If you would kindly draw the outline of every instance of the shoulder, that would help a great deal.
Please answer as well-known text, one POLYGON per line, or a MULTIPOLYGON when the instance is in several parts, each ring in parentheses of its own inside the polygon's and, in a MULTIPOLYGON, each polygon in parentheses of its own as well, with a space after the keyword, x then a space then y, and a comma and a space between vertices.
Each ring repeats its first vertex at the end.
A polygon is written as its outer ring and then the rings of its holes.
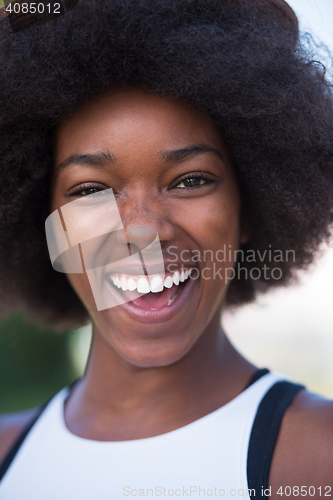
POLYGON ((313 491, 317 496, 333 496, 333 401, 303 389, 296 396, 286 411, 282 421, 271 464, 269 479, 269 484, 272 488, 272 499, 281 499, 281 491, 284 496, 288 496, 290 486, 292 492, 291 496, 314 496, 313 491), (304 486, 302 495, 300 489, 304 486))
POLYGON ((36 418, 41 408, 37 407, 35 408, 15 413, 1 414, 0 417, 0 468, 7 454, 26 427, 36 418))

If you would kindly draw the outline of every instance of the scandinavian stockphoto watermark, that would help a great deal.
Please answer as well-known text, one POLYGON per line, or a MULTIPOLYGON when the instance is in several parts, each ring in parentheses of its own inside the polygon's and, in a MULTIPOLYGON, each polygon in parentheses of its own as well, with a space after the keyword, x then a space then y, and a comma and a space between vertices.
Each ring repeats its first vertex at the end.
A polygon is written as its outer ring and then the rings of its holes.
POLYGON ((196 279, 201 278, 205 280, 218 279, 223 280, 226 282, 234 279, 257 280, 261 279, 268 280, 279 280, 283 277, 283 272, 279 263, 296 262, 296 254, 294 250, 285 250, 273 249, 271 245, 264 249, 247 249, 246 251, 242 249, 233 249, 231 245, 224 244, 222 247, 214 251, 210 249, 198 250, 180 249, 176 246, 169 246, 167 249, 167 257, 168 263, 165 270, 170 272, 179 267, 179 261, 182 267, 186 268, 190 267, 190 279, 196 279), (207 262, 210 265, 204 266, 207 262))

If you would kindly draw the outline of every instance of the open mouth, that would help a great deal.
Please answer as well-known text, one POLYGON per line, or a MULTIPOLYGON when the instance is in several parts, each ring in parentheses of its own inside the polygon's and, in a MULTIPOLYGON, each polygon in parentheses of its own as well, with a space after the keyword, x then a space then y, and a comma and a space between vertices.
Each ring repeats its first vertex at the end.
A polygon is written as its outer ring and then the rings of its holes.
POLYGON ((189 282, 190 273, 190 269, 179 269, 165 276, 157 274, 148 276, 142 276, 123 274, 110 274, 107 278, 114 288, 125 300, 130 301, 132 305, 141 309, 148 311, 157 311, 172 305, 181 294, 189 282), (142 293, 144 295, 137 296, 142 293))

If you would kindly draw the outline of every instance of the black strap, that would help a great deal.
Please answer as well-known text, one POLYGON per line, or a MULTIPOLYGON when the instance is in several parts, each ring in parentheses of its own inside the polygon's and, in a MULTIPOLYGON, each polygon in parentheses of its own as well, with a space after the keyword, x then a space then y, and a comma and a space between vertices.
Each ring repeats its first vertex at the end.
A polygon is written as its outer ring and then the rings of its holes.
POLYGON ((265 368, 260 368, 262 369, 258 369, 251 378, 244 390, 245 390, 253 384, 263 376, 269 373, 269 369, 265 368))
POLYGON ((39 407, 38 414, 19 436, 12 447, 7 454, 5 458, 0 467, 0 482, 4 476, 22 444, 26 437, 29 432, 45 408, 52 398, 50 398, 46 403, 39 407))
MULTIPOLYGON (((37 416, 28 425, 19 436, 5 457, 5 458, 0 467, 0 481, 2 480, 5 474, 13 461, 29 432, 40 416, 54 396, 50 397, 44 404, 39 407, 37 416)), ((77 378, 69 386, 71 390, 75 384, 81 379, 77 378)))
POLYGON ((271 461, 276 441, 283 416, 287 408, 295 396, 300 390, 305 389, 304 385, 292 383, 288 381, 281 381, 276 383, 271 387, 262 400, 258 408, 252 429, 249 444, 247 462, 247 468, 248 490, 254 490, 254 494, 250 495, 251 500, 268 498, 263 493, 268 487, 268 479, 271 461))

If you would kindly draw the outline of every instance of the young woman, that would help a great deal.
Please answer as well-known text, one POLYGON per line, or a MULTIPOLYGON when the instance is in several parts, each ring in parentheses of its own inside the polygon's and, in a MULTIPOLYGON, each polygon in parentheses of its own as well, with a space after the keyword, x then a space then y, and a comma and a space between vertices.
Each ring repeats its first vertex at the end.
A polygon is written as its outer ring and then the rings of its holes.
MULTIPOLYGON (((287 380, 283 375, 253 366, 235 350, 221 327, 221 313, 227 306, 251 302, 259 292, 288 283, 298 269, 308 266, 321 242, 330 236, 333 201, 333 97, 322 68, 300 44, 295 13, 282 1, 138 0, 82 1, 71 11, 57 20, 16 33, 1 33, 1 135, 1 304, 9 311, 20 306, 34 319, 61 328, 93 322, 93 339, 84 376, 55 395, 44 407, 0 418, 0 500, 119 499, 128 496, 198 498, 205 496, 242 498, 323 497, 333 496, 333 403, 287 380), (111 262, 121 261, 127 250, 144 267, 143 253, 157 234, 165 271, 138 272, 138 267, 124 263, 102 275, 109 296, 119 302, 113 307, 98 307, 83 246, 78 244, 83 272, 58 272, 52 268, 45 235, 45 220, 58 212, 61 230, 70 232, 66 211, 72 202, 103 199, 103 192, 112 193, 123 227, 112 234, 111 262), (272 263, 268 251, 262 262, 255 255, 266 250, 294 253, 295 259, 272 263)), ((75 227, 91 236, 95 226, 91 207, 75 227)))

